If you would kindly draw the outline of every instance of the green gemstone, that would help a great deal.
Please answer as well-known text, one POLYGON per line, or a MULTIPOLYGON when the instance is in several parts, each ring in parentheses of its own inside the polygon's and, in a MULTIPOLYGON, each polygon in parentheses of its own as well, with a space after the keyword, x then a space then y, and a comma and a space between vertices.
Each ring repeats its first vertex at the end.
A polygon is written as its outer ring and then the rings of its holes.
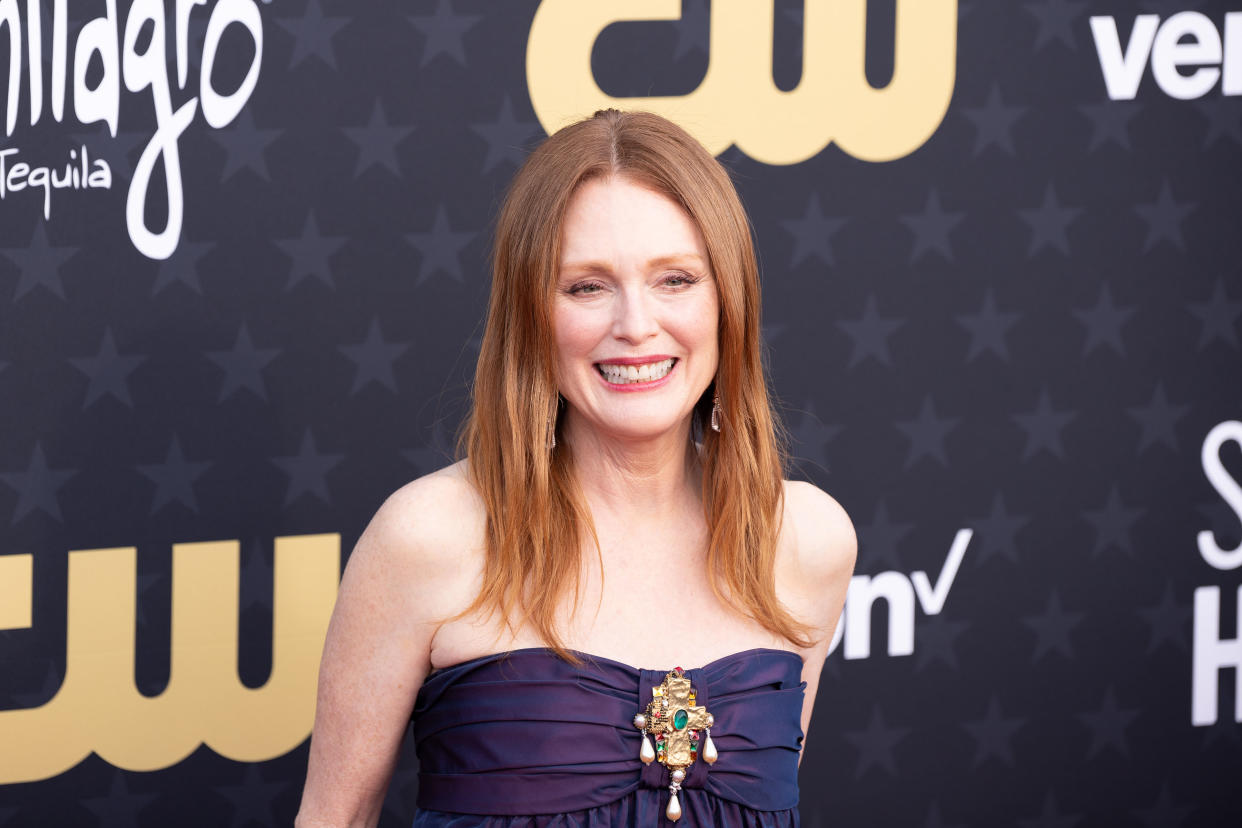
POLYGON ((674 727, 678 730, 682 730, 688 725, 688 713, 683 709, 678 709, 673 718, 674 727))

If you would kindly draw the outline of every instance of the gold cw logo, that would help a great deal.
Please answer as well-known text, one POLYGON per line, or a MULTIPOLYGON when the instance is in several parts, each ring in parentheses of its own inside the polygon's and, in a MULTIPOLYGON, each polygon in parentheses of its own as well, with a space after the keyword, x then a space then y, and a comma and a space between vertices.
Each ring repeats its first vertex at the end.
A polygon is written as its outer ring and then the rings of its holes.
POLYGON ((772 80, 774 0, 715 0, 712 5, 709 66, 699 88, 684 96, 615 98, 601 91, 590 69, 592 47, 602 30, 614 22, 675 20, 681 17, 681 0, 544 0, 536 12, 527 44, 527 81, 536 114, 547 133, 602 108, 638 108, 655 112, 680 123, 716 155, 733 144, 759 162, 778 165, 801 163, 834 142, 853 157, 872 162, 891 161, 922 147, 943 121, 955 84, 957 0, 897 0, 894 70, 890 84, 878 90, 865 77, 866 0, 805 0, 802 80, 794 90, 781 91, 772 80))
MULTIPOLYGON (((246 763, 276 758, 299 745, 311 733, 320 656, 339 581, 340 535, 327 534, 276 538, 275 542, 272 668, 263 688, 245 688, 237 676, 239 580, 239 543, 235 540, 173 545, 170 680, 158 697, 141 696, 134 683, 136 549, 132 547, 72 551, 68 557, 66 675, 55 697, 40 707, 0 712, 0 785, 41 780, 67 771, 93 752, 116 767, 138 771, 158 770, 180 762, 203 743, 224 757, 246 763)), ((31 627, 33 559, 31 555, 0 555, 0 629, 31 627)))

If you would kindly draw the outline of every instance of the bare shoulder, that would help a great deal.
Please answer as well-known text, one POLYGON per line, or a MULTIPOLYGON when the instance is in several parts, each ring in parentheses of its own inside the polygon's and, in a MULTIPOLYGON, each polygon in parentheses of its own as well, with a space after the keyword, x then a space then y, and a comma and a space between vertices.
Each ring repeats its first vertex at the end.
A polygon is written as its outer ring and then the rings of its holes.
POLYGON ((853 524, 841 505, 830 495, 811 483, 800 481, 785 481, 784 518, 782 529, 782 545, 791 561, 804 575, 816 579, 831 578, 843 571, 852 572, 857 552, 857 541, 853 524))

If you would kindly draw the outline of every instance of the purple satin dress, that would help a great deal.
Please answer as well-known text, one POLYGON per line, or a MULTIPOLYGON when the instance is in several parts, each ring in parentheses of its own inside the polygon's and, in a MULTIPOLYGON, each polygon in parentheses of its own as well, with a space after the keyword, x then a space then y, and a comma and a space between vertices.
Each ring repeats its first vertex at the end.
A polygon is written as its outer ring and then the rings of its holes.
MULTIPOLYGON (((669 771, 657 762, 644 766, 639 758, 641 736, 631 721, 645 707, 668 671, 642 670, 601 657, 581 653, 584 663, 572 666, 547 649, 523 649, 471 660, 431 674, 420 690, 414 709, 414 733, 420 764, 418 806, 413 828, 590 828, 668 825, 669 771)), ((689 768, 679 798, 683 813, 677 828, 752 826, 779 828, 798 825, 797 761, 803 736, 800 723, 804 690, 801 659, 793 652, 754 648, 685 672, 697 692, 697 704, 706 707, 716 719, 710 733, 720 758, 710 767, 701 758, 689 768)))

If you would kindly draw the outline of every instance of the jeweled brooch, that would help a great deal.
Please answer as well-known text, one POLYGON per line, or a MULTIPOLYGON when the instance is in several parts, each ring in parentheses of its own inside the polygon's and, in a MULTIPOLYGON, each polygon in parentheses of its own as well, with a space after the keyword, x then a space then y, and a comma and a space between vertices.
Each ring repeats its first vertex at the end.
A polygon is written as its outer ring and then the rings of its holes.
POLYGON ((705 708, 696 705, 696 693, 689 679, 685 678, 683 669, 679 667, 667 674, 662 683, 652 688, 653 699, 644 711, 634 715, 633 724, 643 733, 639 757, 645 765, 659 760, 671 773, 670 798, 665 814, 670 821, 678 821, 682 814, 678 793, 686 776, 686 769, 700 757, 708 764, 713 764, 719 757, 709 734, 715 718, 705 708), (649 734, 655 737, 654 749, 649 734))

